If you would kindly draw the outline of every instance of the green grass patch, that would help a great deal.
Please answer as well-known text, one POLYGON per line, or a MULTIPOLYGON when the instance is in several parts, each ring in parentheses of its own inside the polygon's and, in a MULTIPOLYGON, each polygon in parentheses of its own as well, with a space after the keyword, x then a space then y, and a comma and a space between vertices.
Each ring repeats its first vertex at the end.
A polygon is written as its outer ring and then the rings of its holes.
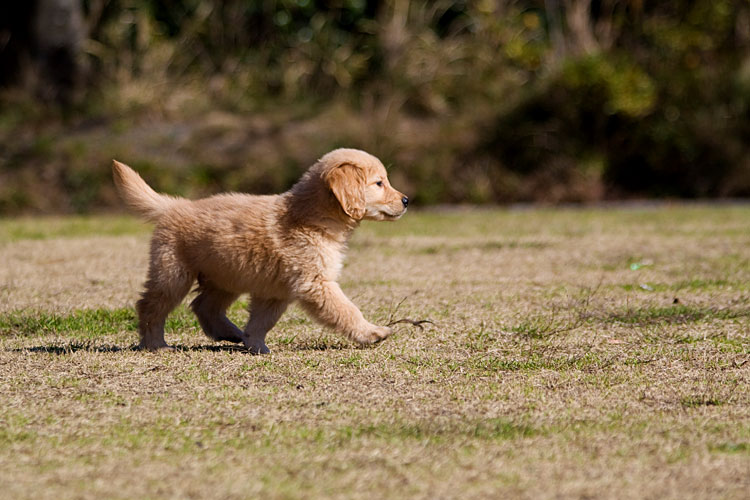
POLYGON ((533 372, 541 370, 552 370, 560 372, 575 370, 603 369, 612 364, 611 360, 589 351, 585 351, 578 354, 572 354, 561 356, 550 356, 534 353, 525 358, 507 358, 493 355, 479 356, 469 359, 463 365, 473 371, 488 372, 500 372, 504 371, 515 372, 533 372))
POLYGON ((750 455, 750 442, 725 442, 709 446, 709 450, 717 453, 736 454, 750 455))
POLYGON ((468 251, 477 250, 483 252, 490 252, 517 249, 529 249, 533 250, 546 248, 552 245, 550 243, 539 241, 526 241, 510 240, 506 241, 498 240, 482 241, 460 243, 418 246, 411 248, 407 248, 408 253, 419 255, 449 254, 468 251))
POLYGON ((669 290, 670 286, 664 284, 650 283, 640 283, 636 284, 624 284, 619 286, 624 290, 630 292, 636 291, 637 292, 659 292, 669 290))
POLYGON ((70 238, 90 236, 116 236, 136 234, 148 234, 152 227, 135 218, 128 216, 71 216, 69 217, 55 217, 33 218, 26 217, 10 218, 0 218, 0 243, 22 240, 39 240, 55 238, 70 238))
POLYGON ((705 406, 719 406, 725 403, 719 398, 711 395, 703 394, 697 394, 684 397, 680 399, 680 403, 683 407, 688 408, 693 408, 705 406))
POLYGON ((530 437, 540 434, 541 430, 525 424, 520 424, 503 418, 492 418, 473 422, 452 421, 443 423, 425 421, 413 423, 399 422, 364 425, 353 428, 344 428, 339 430, 340 435, 346 437, 373 436, 383 439, 400 441, 405 439, 420 440, 454 440, 464 438, 476 438, 480 440, 510 440, 530 437))
POLYGON ((747 290, 749 284, 722 279, 697 279, 684 280, 673 284, 648 282, 633 284, 625 284, 619 285, 621 289, 630 292, 659 292, 672 291, 676 292, 685 291, 689 291, 693 292, 700 291, 706 291, 726 289, 747 290))
POLYGON ((679 282, 669 287, 675 291, 688 290, 696 291, 701 290, 709 290, 739 286, 739 283, 734 283, 726 279, 711 279, 693 278, 695 279, 686 280, 679 282))
MULTIPOLYGON (((120 308, 111 310, 103 309, 78 310, 65 314, 58 314, 41 311, 14 311, 0 315, 0 335, 10 335, 33 336, 55 334, 72 334, 76 337, 90 338, 128 331, 137 331, 137 318, 134 308, 120 308)), ((165 324, 165 331, 170 332, 199 328, 197 320, 187 307, 181 305, 169 315, 165 324)))
POLYGON ((729 338, 722 336, 711 337, 711 339, 714 343, 725 352, 746 353, 750 353, 750 338, 729 338))
POLYGON ((75 311, 68 314, 57 314, 40 311, 16 311, 0 315, 0 334, 29 336, 55 334, 69 334, 73 333, 79 336, 98 336, 117 333, 126 330, 133 330, 137 328, 137 324, 134 310, 126 308, 112 310, 100 309, 75 311))
POLYGON ((37 433, 30 428, 31 420, 26 416, 19 413, 9 413, 4 414, 0 413, 0 421, 2 421, 2 425, 0 425, 0 448, 6 447, 14 443, 33 442, 37 437, 37 433))
POLYGON ((510 333, 531 339, 543 339, 551 336, 560 333, 573 329, 575 325, 556 318, 531 318, 533 319, 523 321, 513 326, 509 330, 510 333))
POLYGON ((750 311, 745 310, 723 309, 677 304, 672 306, 662 307, 651 307, 629 308, 619 312, 612 313, 607 319, 631 325, 674 324, 683 324, 704 321, 736 319, 750 315, 750 311))

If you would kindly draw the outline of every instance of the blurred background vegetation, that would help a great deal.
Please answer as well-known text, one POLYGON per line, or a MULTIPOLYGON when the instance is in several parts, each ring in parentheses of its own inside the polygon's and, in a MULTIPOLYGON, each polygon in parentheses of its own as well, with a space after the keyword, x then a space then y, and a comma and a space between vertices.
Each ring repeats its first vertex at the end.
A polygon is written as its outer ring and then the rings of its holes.
POLYGON ((86 211, 119 205, 110 182, 109 164, 113 156, 134 166, 160 190, 194 197, 224 190, 277 193, 289 187, 307 165, 335 146, 357 147, 373 152, 392 168, 392 182, 422 204, 444 203, 575 202, 652 197, 748 197, 750 190, 750 3, 746 0, 647 1, 639 0, 467 0, 463 1, 349 0, 37 0, 0 5, 0 213, 86 211))

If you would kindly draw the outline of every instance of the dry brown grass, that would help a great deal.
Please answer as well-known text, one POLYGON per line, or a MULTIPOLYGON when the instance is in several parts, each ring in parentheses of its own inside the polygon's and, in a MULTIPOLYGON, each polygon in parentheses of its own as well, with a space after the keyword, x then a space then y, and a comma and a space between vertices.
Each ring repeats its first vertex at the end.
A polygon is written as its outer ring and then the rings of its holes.
MULTIPOLYGON (((270 356, 251 356, 235 348, 210 344, 185 309, 175 312, 166 338, 181 349, 157 354, 137 352, 132 306, 143 278, 148 234, 141 225, 108 232, 112 218, 93 218, 90 231, 64 230, 66 221, 33 220, 0 222, 0 477, 6 498, 264 497, 279 498, 501 498, 746 498, 750 480, 750 207, 676 207, 601 210, 460 211, 413 213, 395 224, 366 224, 354 237, 342 285, 369 317, 383 324, 393 317, 428 318, 436 323, 422 330, 403 324, 392 338, 372 349, 357 348, 309 321, 299 309, 292 309, 269 336, 270 356)), ((244 315, 239 305, 231 313, 240 322, 244 315)))

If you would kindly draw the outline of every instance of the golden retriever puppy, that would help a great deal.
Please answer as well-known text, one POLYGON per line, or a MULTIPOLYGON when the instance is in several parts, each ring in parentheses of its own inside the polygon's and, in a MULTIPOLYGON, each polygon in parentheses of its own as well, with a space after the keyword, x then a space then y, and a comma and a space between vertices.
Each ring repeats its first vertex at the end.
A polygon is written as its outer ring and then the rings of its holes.
POLYGON ((197 279, 199 293, 190 305, 204 331, 211 339, 242 343, 253 353, 269 353, 264 339, 290 303, 296 301, 318 321, 363 344, 378 342, 391 334, 391 328, 371 324, 342 291, 337 283, 348 238, 362 220, 397 220, 407 211, 408 198, 390 185, 385 168, 377 158, 365 152, 352 149, 337 149, 327 154, 314 164, 290 190, 280 195, 260 196, 234 193, 217 195, 195 201, 159 194, 149 187, 135 171, 120 162, 113 161, 114 182, 120 195, 130 209, 156 225, 151 242, 148 275, 143 294, 136 307, 139 319, 140 346, 152 350, 168 347, 164 338, 165 319, 186 295, 197 279), (250 293, 249 319, 243 331, 226 318, 226 309, 243 293, 250 293))

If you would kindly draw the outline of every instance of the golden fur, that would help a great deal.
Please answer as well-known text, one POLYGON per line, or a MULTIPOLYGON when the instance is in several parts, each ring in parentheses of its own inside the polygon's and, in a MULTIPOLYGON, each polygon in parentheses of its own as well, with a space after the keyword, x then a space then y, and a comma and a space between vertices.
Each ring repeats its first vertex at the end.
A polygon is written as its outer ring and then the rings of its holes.
POLYGON ((391 335, 391 329, 368 322, 357 307, 346 297, 337 283, 348 238, 362 220, 396 220, 405 213, 408 199, 390 186, 383 163, 370 154, 355 149, 338 149, 327 154, 314 164, 290 190, 280 195, 260 196, 232 193, 193 201, 159 194, 149 187, 137 173, 123 163, 113 162, 114 181, 120 195, 129 208, 156 225, 151 242, 149 270, 144 292, 138 303, 140 346, 149 349, 165 348, 164 323, 168 314, 186 295, 197 279, 199 295, 190 304, 205 332, 211 339, 243 343, 253 353, 269 353, 264 338, 292 301, 298 301, 314 318, 359 343, 374 343, 391 335), (226 309, 243 293, 250 293, 250 318, 243 332, 226 318, 226 309))

